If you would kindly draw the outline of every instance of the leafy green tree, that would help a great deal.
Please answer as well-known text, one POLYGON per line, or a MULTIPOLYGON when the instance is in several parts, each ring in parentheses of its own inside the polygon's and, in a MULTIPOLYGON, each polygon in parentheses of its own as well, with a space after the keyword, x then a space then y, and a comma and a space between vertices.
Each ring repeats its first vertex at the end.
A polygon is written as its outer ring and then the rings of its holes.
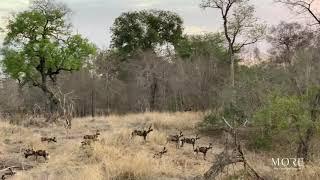
POLYGON ((275 96, 271 97, 269 102, 260 110, 254 115, 255 125, 263 129, 263 133, 265 138, 273 137, 277 135, 283 135, 283 133, 287 133, 285 137, 294 142, 298 145, 297 150, 297 157, 303 157, 306 161, 309 160, 310 143, 316 132, 319 127, 320 103, 320 92, 318 88, 313 88, 315 89, 310 90, 309 95, 303 96, 275 96))
POLYGON ((117 49, 119 53, 126 57, 131 56, 140 51, 147 51, 151 50, 155 52, 155 48, 166 44, 170 44, 176 46, 182 37, 183 28, 182 26, 183 22, 181 18, 176 14, 172 12, 168 11, 154 10, 141 10, 143 11, 126 12, 119 16, 115 21, 111 30, 112 34, 112 38, 111 47, 117 49))
POLYGON ((71 24, 66 22, 66 18, 70 11, 65 5, 49 0, 40 0, 33 2, 32 6, 27 10, 17 14, 10 19, 7 28, 7 32, 1 53, 3 56, 2 65, 3 63, 4 72, 14 79, 18 80, 21 85, 30 84, 40 88, 50 100, 52 108, 56 108, 59 101, 54 95, 53 91, 49 87, 50 80, 55 84, 57 80, 57 75, 64 71, 72 72, 80 69, 89 55, 94 54, 96 49, 94 45, 90 43, 79 35, 72 35, 71 30, 71 24))
POLYGON ((176 48, 177 55, 183 58, 192 58, 198 57, 216 58, 219 60, 225 60, 227 56, 227 50, 225 47, 225 41, 223 35, 219 33, 207 33, 209 34, 199 35, 185 35, 183 39, 179 42, 177 47, 176 48))

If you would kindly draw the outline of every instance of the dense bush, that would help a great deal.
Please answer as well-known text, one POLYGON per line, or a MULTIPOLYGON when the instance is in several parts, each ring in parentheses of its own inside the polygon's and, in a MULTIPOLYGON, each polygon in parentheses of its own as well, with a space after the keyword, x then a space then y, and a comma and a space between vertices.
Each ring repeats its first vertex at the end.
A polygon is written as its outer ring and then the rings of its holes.
POLYGON ((200 125, 201 125, 201 128, 209 130, 207 129, 215 129, 219 128, 223 126, 223 122, 221 118, 221 117, 218 112, 209 112, 208 114, 204 116, 204 120, 203 121, 200 125))

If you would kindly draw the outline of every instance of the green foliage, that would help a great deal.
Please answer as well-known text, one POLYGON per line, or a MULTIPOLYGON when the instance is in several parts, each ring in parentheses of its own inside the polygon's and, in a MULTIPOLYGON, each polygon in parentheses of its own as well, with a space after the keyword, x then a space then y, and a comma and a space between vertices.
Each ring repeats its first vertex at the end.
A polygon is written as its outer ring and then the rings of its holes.
POLYGON ((211 112, 205 116, 203 121, 201 125, 202 127, 207 128, 219 128, 223 126, 223 122, 220 115, 218 114, 220 113, 215 112, 211 112))
POLYGON ((71 25, 66 22, 66 16, 70 11, 63 5, 49 1, 43 0, 41 1, 36 1, 28 10, 18 13, 9 20, 9 24, 7 27, 7 32, 1 53, 3 55, 3 59, 2 63, 5 73, 9 75, 23 84, 28 83, 38 86, 43 86, 48 77, 55 81, 57 75, 62 71, 70 71, 79 70, 83 65, 86 59, 89 55, 94 54, 96 50, 95 46, 79 35, 72 35, 70 29, 71 25))
POLYGON ((256 150, 265 150, 267 151, 272 149, 272 137, 270 135, 266 134, 261 134, 262 133, 258 134, 254 134, 251 138, 250 140, 249 138, 249 148, 256 150))
POLYGON ((304 129, 311 123, 310 118, 310 114, 306 105, 302 98, 295 96, 273 96, 267 104, 259 111, 255 114, 254 118, 257 125, 269 130, 269 131, 274 133, 279 132, 282 130, 286 130, 294 128, 304 129))
POLYGON ((277 95, 269 96, 264 106, 262 107, 254 114, 253 119, 254 127, 260 131, 255 131, 253 135, 250 136, 249 142, 250 148, 269 150, 271 145, 283 142, 290 142, 297 143, 300 149, 301 144, 308 146, 308 144, 313 135, 313 132, 318 132, 320 115, 320 93, 319 88, 316 87, 312 88, 308 88, 305 94, 297 96, 298 95, 277 95))
POLYGON ((227 120, 233 127, 238 127, 242 125, 246 120, 246 116, 242 110, 234 105, 230 104, 231 105, 226 106, 221 110, 212 111, 204 117, 204 119, 201 125, 204 129, 213 129, 226 127, 226 125, 223 119, 227 120))
POLYGON ((157 46, 162 45, 169 43, 175 46, 179 42, 182 37, 183 28, 182 26, 183 22, 181 18, 176 14, 172 12, 168 11, 154 10, 144 10, 140 11, 127 12, 117 17, 111 29, 112 34, 112 38, 111 47, 117 49, 124 56, 130 56, 141 50, 141 51, 152 50, 154 51, 157 46))
POLYGON ((275 96, 270 96, 267 102, 264 107, 263 107, 255 113, 253 118, 255 127, 260 129, 261 131, 257 134, 251 137, 250 141, 250 145, 252 148, 259 149, 269 150, 274 138, 281 138, 277 140, 286 139, 292 142, 299 142, 309 128, 314 126, 310 115, 309 96, 285 96, 273 95, 275 96))
POLYGON ((225 107, 224 110, 223 117, 228 120, 233 124, 233 127, 237 127, 243 125, 245 123, 246 119, 246 115, 242 109, 238 106, 234 105, 234 103, 231 103, 225 107))
POLYGON ((180 41, 179 42, 177 47, 176 48, 177 55, 183 58, 208 57, 206 58, 216 58, 219 60, 225 60, 227 57, 227 49, 223 46, 225 46, 225 41, 223 35, 219 33, 211 33, 213 34, 197 35, 187 35, 180 41))

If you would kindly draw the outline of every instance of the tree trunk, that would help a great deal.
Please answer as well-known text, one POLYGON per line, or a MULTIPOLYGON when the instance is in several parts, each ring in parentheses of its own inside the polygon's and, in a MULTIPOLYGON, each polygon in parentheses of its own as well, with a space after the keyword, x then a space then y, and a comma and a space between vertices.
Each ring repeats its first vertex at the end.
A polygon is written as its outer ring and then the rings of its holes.
POLYGON ((54 95, 51 91, 49 91, 46 93, 49 98, 50 104, 50 109, 51 113, 55 113, 58 112, 58 107, 59 101, 54 95))
POLYGON ((150 96, 151 94, 150 101, 150 110, 151 112, 155 110, 156 98, 157 89, 158 89, 157 79, 155 75, 153 75, 153 81, 151 87, 151 92, 150 96))
POLYGON ((310 160, 309 157, 310 142, 312 137, 313 137, 314 133, 314 131, 312 127, 311 127, 307 130, 305 139, 300 141, 298 148, 297 155, 298 158, 303 158, 304 160, 304 162, 308 162, 310 160))
POLYGON ((316 130, 315 128, 315 124, 318 119, 320 112, 320 91, 319 91, 312 100, 310 104, 311 108, 310 115, 311 113, 311 120, 312 122, 308 129, 307 130, 304 139, 301 139, 299 143, 297 154, 298 157, 303 158, 304 158, 304 161, 307 162, 310 160, 309 155, 310 147, 310 143, 312 139, 314 136, 316 130))
POLYGON ((93 120, 95 116, 95 79, 93 73, 92 76, 92 82, 91 97, 91 114, 93 120))
POLYGON ((47 82, 47 76, 45 68, 45 58, 41 57, 40 60, 40 62, 36 69, 40 72, 41 76, 41 83, 35 83, 37 84, 36 86, 40 87, 45 94, 46 96, 49 100, 49 108, 51 113, 54 113, 58 111, 58 105, 59 101, 54 95, 54 93, 49 90, 47 82))
POLYGON ((46 81, 41 85, 41 88, 43 92, 44 92, 46 96, 49 100, 49 105, 50 113, 56 113, 58 111, 58 107, 59 101, 54 95, 54 93, 49 90, 47 86, 46 81))
POLYGON ((234 91, 235 83, 235 69, 234 54, 232 50, 231 49, 230 56, 230 75, 231 83, 231 87, 234 91))
MULTIPOLYGON (((19 84, 18 91, 18 96, 20 100, 20 104, 19 102, 18 107, 19 111, 22 110, 26 109, 25 104, 25 100, 23 92, 23 86, 19 84)), ((21 113, 23 112, 18 112, 21 113)))
POLYGON ((94 91, 92 88, 91 95, 91 117, 94 118, 95 116, 95 111, 94 98, 94 91))
POLYGON ((316 113, 313 109, 311 112, 311 119, 313 123, 310 126, 307 130, 305 135, 304 139, 301 139, 298 146, 297 155, 298 158, 303 158, 305 162, 308 162, 310 160, 309 155, 310 147, 310 143, 315 133, 315 129, 314 124, 317 118, 317 111, 316 113))
POLYGON ((210 168, 204 175, 204 179, 208 180, 211 179, 215 179, 222 171, 223 173, 224 168, 229 165, 232 164, 239 162, 243 162, 243 160, 236 158, 234 158, 228 151, 224 151, 218 155, 217 158, 214 163, 210 168))
POLYGON ((231 102, 234 106, 236 102, 235 97, 236 92, 235 87, 235 61, 233 48, 230 45, 229 52, 230 68, 230 77, 231 85, 230 83, 231 89, 231 102))

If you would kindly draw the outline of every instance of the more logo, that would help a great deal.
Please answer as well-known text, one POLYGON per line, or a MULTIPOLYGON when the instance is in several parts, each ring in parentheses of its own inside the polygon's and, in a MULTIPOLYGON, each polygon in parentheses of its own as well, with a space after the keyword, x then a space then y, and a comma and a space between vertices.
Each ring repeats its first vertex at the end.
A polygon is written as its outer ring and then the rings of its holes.
POLYGON ((272 164, 273 168, 278 169, 284 169, 299 168, 303 168, 304 166, 304 159, 302 158, 272 158, 272 164))

